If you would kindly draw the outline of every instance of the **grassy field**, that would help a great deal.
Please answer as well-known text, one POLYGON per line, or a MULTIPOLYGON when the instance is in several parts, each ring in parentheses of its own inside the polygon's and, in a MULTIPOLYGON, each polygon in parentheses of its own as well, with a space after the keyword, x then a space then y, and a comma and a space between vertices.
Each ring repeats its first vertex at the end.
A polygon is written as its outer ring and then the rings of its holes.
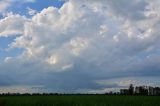
POLYGON ((0 106, 160 106, 160 96, 118 96, 96 95, 63 95, 43 96, 39 95, 41 96, 0 96, 0 106))

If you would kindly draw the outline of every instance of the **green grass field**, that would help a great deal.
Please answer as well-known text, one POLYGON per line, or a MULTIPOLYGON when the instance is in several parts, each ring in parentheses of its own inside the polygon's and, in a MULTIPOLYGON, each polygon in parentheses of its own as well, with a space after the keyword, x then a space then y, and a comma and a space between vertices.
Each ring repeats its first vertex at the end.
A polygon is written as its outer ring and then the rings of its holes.
POLYGON ((111 95, 113 96, 101 95, 67 95, 43 96, 39 95, 41 96, 0 96, 0 106, 160 106, 160 96, 119 96, 117 95, 118 96, 111 95))

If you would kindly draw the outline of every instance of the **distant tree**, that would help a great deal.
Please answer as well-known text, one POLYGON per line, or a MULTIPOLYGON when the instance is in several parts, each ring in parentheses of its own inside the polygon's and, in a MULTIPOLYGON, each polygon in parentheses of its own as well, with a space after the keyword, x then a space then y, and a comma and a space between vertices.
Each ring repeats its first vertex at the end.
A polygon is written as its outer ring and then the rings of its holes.
POLYGON ((134 89, 133 84, 130 84, 129 89, 129 94, 132 95, 134 94, 134 89))

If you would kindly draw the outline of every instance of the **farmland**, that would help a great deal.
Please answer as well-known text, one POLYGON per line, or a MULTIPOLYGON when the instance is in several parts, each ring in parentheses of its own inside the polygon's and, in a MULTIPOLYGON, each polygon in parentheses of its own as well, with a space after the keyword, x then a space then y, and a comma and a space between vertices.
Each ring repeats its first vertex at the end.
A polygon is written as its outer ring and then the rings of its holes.
POLYGON ((160 106, 160 96, 132 96, 114 95, 33 95, 31 96, 19 95, 17 96, 0 96, 0 106, 160 106))

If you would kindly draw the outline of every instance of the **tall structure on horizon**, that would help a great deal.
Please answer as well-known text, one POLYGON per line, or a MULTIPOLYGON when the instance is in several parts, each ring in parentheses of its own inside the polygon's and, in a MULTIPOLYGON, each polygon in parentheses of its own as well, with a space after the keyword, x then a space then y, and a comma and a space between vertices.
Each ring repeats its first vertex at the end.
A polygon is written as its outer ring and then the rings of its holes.
POLYGON ((129 94, 133 95, 134 93, 134 89, 133 84, 130 84, 129 89, 129 94))

